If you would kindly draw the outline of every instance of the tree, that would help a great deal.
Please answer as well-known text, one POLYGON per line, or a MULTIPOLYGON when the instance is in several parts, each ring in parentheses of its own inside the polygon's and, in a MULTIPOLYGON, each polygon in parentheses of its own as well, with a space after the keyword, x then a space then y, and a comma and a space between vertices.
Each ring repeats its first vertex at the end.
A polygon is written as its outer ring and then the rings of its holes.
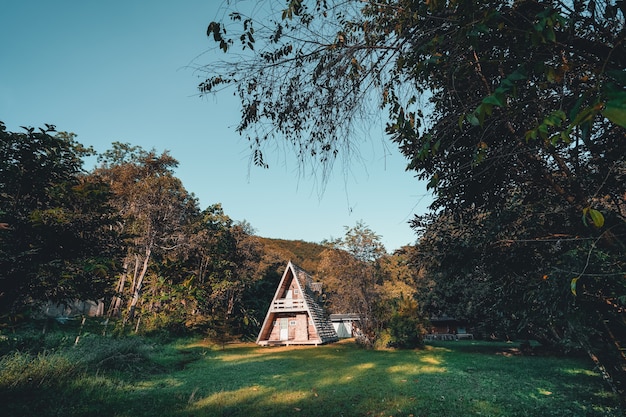
POLYGON ((204 284, 207 289, 208 297, 212 319, 216 324, 217 337, 247 334, 254 332, 247 326, 251 322, 256 323, 258 314, 253 303, 248 304, 248 300, 256 298, 254 294, 249 294, 261 278, 260 261, 261 256, 260 245, 255 236, 247 233, 253 230, 247 223, 234 224, 231 218, 224 214, 221 205, 217 204, 204 211, 203 216, 206 227, 212 237, 203 252, 203 258, 206 262, 204 284))
POLYGON ((380 298, 380 286, 377 260, 385 254, 384 247, 380 241, 380 237, 360 220, 354 227, 345 227, 346 231, 344 238, 336 240, 321 256, 318 273, 323 277, 324 290, 327 295, 330 311, 355 313, 359 315, 359 332, 358 341, 366 346, 372 346, 376 338, 377 322, 375 312, 377 303, 380 298))
MULTIPOLYGON (((616 359, 609 372, 617 379, 624 379, 626 360, 621 349, 626 301, 626 287, 623 280, 626 226, 626 149, 623 145, 626 123, 626 46, 626 3, 619 1, 466 1, 324 1, 288 0, 281 13, 264 26, 238 13, 230 14, 231 23, 242 25, 239 33, 224 22, 211 22, 207 32, 226 53, 239 42, 252 55, 230 67, 207 66, 207 80, 198 86, 204 94, 234 83, 243 106, 239 131, 247 135, 255 163, 264 167, 263 150, 275 139, 291 144, 302 164, 310 162, 327 172, 338 157, 348 157, 354 146, 353 123, 368 112, 372 99, 388 112, 387 134, 408 159, 408 166, 434 193, 433 209, 442 217, 464 225, 467 218, 484 240, 468 239, 484 249, 463 271, 483 277, 486 291, 497 287, 501 272, 508 274, 510 288, 520 294, 530 273, 527 263, 521 276, 500 261, 494 269, 486 260, 500 254, 515 265, 513 253, 527 260, 541 259, 541 269, 533 272, 552 277, 560 305, 573 304, 588 312, 600 312, 597 323, 610 323, 601 336, 616 359), (497 237, 503 246, 496 251, 488 239, 497 237), (486 221, 490 233, 478 232, 486 221), (543 244, 532 248, 530 242, 543 244)), ((597 358, 598 349, 585 349, 597 358)))
POLYGON ((620 258, 615 255, 611 246, 596 246, 596 240, 573 238, 566 234, 553 234, 553 227, 571 231, 577 228, 565 211, 554 212, 540 202, 533 204, 524 204, 511 198, 509 202, 497 212, 477 212, 469 210, 448 215, 441 214, 425 216, 414 223, 422 231, 413 261, 421 267, 419 301, 429 314, 437 316, 445 314, 479 325, 478 333, 505 338, 532 338, 553 349, 570 350, 584 349, 601 369, 605 369, 619 387, 622 357, 614 344, 619 343, 623 330, 617 296, 624 291, 624 283, 615 278, 615 271, 623 268, 620 258), (572 274, 578 274, 584 285, 575 287, 570 283, 572 274))
POLYGON ((155 256, 162 260, 167 259, 168 254, 183 248, 187 240, 185 228, 197 213, 197 200, 185 190, 180 180, 174 176, 172 170, 179 163, 166 152, 158 155, 153 151, 148 152, 138 147, 133 147, 128 144, 114 143, 113 148, 99 157, 100 165, 94 172, 95 176, 108 184, 114 196, 112 203, 122 216, 121 231, 127 238, 127 252, 123 262, 123 272, 119 278, 115 296, 111 304, 110 314, 118 316, 126 291, 127 311, 125 321, 134 321, 137 307, 142 297, 143 285, 152 261, 155 256))
POLYGON ((32 303, 48 301, 62 302, 74 299, 99 299, 105 294, 117 269, 115 261, 117 255, 116 232, 111 228, 117 217, 109 204, 109 191, 107 185, 86 175, 82 168, 82 158, 94 152, 76 141, 73 134, 57 133, 54 126, 48 125, 43 129, 25 128, 25 133, 7 132, 4 124, 0 121, 0 221, 4 226, 0 232, 0 315, 17 312, 32 303))
POLYGON ((386 250, 380 240, 381 236, 372 231, 363 221, 358 221, 354 227, 349 227, 345 226, 345 235, 338 243, 338 247, 348 252, 357 260, 366 263, 371 263, 376 261, 386 254, 386 250))
MULTIPOLYGON (((580 208, 587 207, 585 193, 574 184, 575 164, 566 162, 591 157, 605 150, 619 157, 618 141, 626 124, 624 60, 624 4, 611 1, 516 1, 512 2, 472 1, 325 1, 287 0, 282 11, 270 8, 269 24, 263 24, 237 11, 229 15, 232 23, 210 22, 207 32, 226 53, 238 43, 250 54, 245 59, 205 66, 208 77, 198 88, 205 94, 234 83, 242 103, 242 116, 238 131, 247 134, 256 164, 265 166, 262 151, 271 139, 283 139, 293 145, 302 164, 311 159, 329 169, 338 155, 350 152, 351 124, 363 113, 372 97, 389 111, 388 132, 421 178, 429 180, 436 194, 435 208, 489 200, 493 205, 500 201, 508 180, 520 176, 541 183, 566 199, 581 199, 580 208), (554 170, 563 171, 566 181, 555 181, 554 170)), ((619 168, 613 156, 599 176, 619 168)))
POLYGON ((346 227, 345 237, 326 243, 329 248, 322 253, 318 273, 323 283, 327 306, 332 313, 357 313, 359 318, 357 342, 367 347, 383 347, 414 348, 422 345, 424 329, 423 315, 415 299, 415 270, 411 265, 413 248, 405 248, 391 255, 386 253, 379 236, 360 220, 354 227, 346 227))
POLYGON ((398 299, 404 297, 410 298, 416 295, 417 287, 419 268, 415 263, 416 257, 414 254, 417 249, 413 246, 406 246, 399 249, 392 254, 387 254, 381 257, 378 262, 381 276, 385 278, 382 284, 382 296, 392 299, 398 299))

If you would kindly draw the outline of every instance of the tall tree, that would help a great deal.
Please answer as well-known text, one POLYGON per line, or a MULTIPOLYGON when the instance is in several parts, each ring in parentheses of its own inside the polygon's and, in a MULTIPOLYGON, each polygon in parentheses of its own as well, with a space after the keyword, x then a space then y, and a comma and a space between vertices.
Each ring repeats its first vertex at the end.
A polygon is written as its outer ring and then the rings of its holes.
POLYGON ((112 226, 117 218, 108 203, 109 195, 107 185, 88 177, 82 168, 82 158, 94 152, 76 141, 73 134, 55 132, 54 126, 48 125, 43 129, 26 128, 24 133, 7 132, 4 124, 0 121, 0 222, 3 226, 0 231, 0 315, 17 312, 29 303, 47 300, 61 302, 74 299, 98 299, 104 295, 117 269, 114 261, 117 254, 115 240, 117 236, 112 226))
MULTIPOLYGON (((264 167, 263 150, 274 140, 283 140, 292 145, 302 164, 313 163, 327 172, 338 157, 348 157, 357 139, 352 133, 355 120, 371 114, 370 102, 378 103, 388 114, 387 134, 406 157, 409 165, 434 193, 433 208, 457 223, 469 218, 481 239, 474 242, 486 257, 494 254, 488 238, 508 239, 494 232, 498 228, 516 238, 509 239, 505 258, 515 263, 512 254, 519 253, 529 260, 540 256, 542 268, 538 276, 548 275, 559 289, 559 305, 573 303, 600 312, 597 324, 610 323, 601 335, 618 359, 610 373, 624 379, 626 360, 623 354, 626 286, 623 281, 626 226, 626 149, 623 145, 626 123, 626 2, 609 0, 539 1, 400 0, 350 1, 289 0, 264 25, 240 13, 230 14, 230 22, 211 22, 207 32, 226 53, 238 44, 248 51, 246 59, 229 66, 209 65, 206 81, 198 86, 204 94, 234 83, 243 106, 239 131, 247 135, 255 163, 264 167), (480 233, 483 220, 494 233, 480 233), (558 242, 569 242, 565 251, 552 246, 558 242), (549 246, 530 248, 531 241, 549 246)), ((472 265, 483 268, 488 288, 505 271, 515 283, 516 272, 497 262, 502 271, 476 259, 472 265)), ((523 278, 513 287, 521 291, 525 284, 523 278)))
POLYGON ((123 263, 124 271, 120 276, 116 296, 113 300, 110 313, 114 315, 119 314, 124 300, 128 311, 124 321, 134 321, 137 306, 141 299, 144 281, 152 261, 155 256, 161 259, 167 258, 167 253, 180 248, 186 242, 185 227, 198 212, 196 199, 185 190, 180 180, 174 176, 172 171, 179 163, 166 152, 158 155, 153 151, 148 151, 122 143, 114 143, 113 148, 99 157, 100 165, 93 174, 107 182, 114 196, 113 203, 123 219, 121 226, 123 232, 127 237, 127 252, 123 263))
POLYGON ((261 253, 259 244, 254 236, 248 233, 254 230, 246 224, 234 223, 230 217, 226 215, 220 205, 216 204, 206 209, 202 214, 202 222, 207 239, 201 252, 201 259, 204 264, 202 282, 208 294, 206 309, 208 308, 214 321, 218 322, 223 330, 247 332, 246 325, 250 320, 254 322, 255 313, 253 307, 249 310, 246 302, 245 295, 261 277, 259 266, 261 253))
POLYGON ((360 221, 353 227, 346 227, 345 236, 329 245, 329 249, 322 253, 318 272, 322 276, 331 311, 355 313, 359 315, 359 342, 367 346, 372 346, 377 336, 377 318, 375 313, 377 304, 381 298, 380 291, 382 282, 380 278, 378 261, 385 253, 384 247, 380 241, 380 236, 373 232, 364 222, 360 221))

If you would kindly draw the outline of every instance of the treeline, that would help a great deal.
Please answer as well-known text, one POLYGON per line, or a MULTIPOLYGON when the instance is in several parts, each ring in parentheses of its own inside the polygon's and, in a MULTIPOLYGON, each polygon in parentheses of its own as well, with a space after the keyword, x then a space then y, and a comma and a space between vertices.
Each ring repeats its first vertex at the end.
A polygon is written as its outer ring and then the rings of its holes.
POLYGON ((239 319, 242 323, 261 306, 242 301, 248 291, 254 291, 266 269, 274 266, 261 263, 259 244, 248 232, 246 225, 233 222, 217 203, 201 211, 196 199, 173 173, 178 162, 166 152, 160 154, 123 143, 113 143, 112 148, 98 156, 98 166, 88 173, 82 169, 83 157, 95 155, 94 151, 76 142, 74 135, 55 131, 53 125, 37 130, 28 127, 23 134, 7 132, 4 125, 0 125, 2 138, 1 157, 1 206, 0 308, 3 317, 11 317, 43 301, 62 302, 75 299, 105 300, 108 316, 118 318, 124 325, 145 330, 163 328, 175 331, 207 329, 217 321, 239 319))
MULTIPOLYGON (((5 324, 18 317, 39 312, 42 302, 65 303, 75 300, 102 300, 106 316, 115 319, 116 331, 146 333, 163 330, 174 334, 197 333, 217 338, 255 337, 287 262, 291 260, 325 281, 328 308, 334 312, 357 312, 380 327, 380 320, 373 320, 374 305, 389 295, 400 296, 397 285, 384 286, 384 282, 404 280, 407 296, 414 291, 415 286, 407 280, 411 273, 394 271, 396 255, 387 255, 378 237, 362 223, 347 231, 346 238, 320 244, 257 237, 249 223, 233 221, 218 203, 201 210, 197 200, 174 174, 178 162, 167 152, 160 153, 123 143, 113 143, 111 149, 99 155, 78 142, 73 134, 57 132, 51 124, 42 129, 25 128, 23 132, 10 132, 0 123, 1 146, 0 151, 0 315, 5 324), (97 166, 88 172, 83 169, 83 159, 88 156, 97 156, 97 166)), ((375 340, 374 326, 370 326, 369 343, 375 340)))

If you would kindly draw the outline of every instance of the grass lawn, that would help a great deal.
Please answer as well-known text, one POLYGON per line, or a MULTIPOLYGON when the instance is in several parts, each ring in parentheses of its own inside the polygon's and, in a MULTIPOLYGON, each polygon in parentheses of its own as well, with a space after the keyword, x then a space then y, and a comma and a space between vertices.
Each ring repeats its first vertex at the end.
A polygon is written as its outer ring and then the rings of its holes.
MULTIPOLYGON (((176 416, 180 417, 205 416, 508 416, 624 416, 617 406, 618 399, 606 389, 590 362, 582 358, 520 356, 511 353, 511 344, 467 341, 434 343, 419 351, 370 351, 359 349, 350 341, 318 347, 284 347, 262 348, 252 344, 229 345, 224 350, 201 341, 179 341, 171 344, 145 347, 142 355, 112 357, 107 360, 126 364, 117 368, 105 365, 104 359, 93 363, 76 374, 71 372, 54 378, 11 383, 0 380, 0 402, 5 416, 176 416)), ((0 377, 10 375, 0 368, 0 377)))

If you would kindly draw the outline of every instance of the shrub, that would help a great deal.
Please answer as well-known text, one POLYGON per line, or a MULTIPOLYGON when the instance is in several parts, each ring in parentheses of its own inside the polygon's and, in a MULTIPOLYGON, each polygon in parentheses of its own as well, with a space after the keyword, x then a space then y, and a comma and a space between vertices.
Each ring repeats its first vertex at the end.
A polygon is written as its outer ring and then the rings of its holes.
POLYGON ((82 363, 89 369, 93 371, 110 370, 136 373, 160 371, 160 367, 151 361, 150 356, 153 352, 155 348, 153 344, 147 342, 145 338, 137 336, 128 336, 119 338, 101 337, 89 337, 82 339, 78 345, 71 349, 66 350, 65 354, 78 362, 82 363))
POLYGON ((417 316, 404 315, 396 313, 392 317, 388 325, 388 330, 390 338, 388 345, 389 347, 404 348, 410 349, 413 348, 424 347, 423 337, 425 330, 421 320, 417 316))
POLYGON ((390 347, 407 349, 420 348, 424 346, 423 337, 426 332, 424 324, 424 320, 420 315, 417 302, 412 298, 402 297, 391 302, 391 316, 387 319, 382 332, 380 332, 376 345, 383 347, 390 347))
POLYGON ((2 389, 13 388, 36 387, 57 385, 60 381, 65 381, 78 374, 85 368, 81 363, 74 361, 70 357, 59 352, 45 352, 34 355, 24 352, 15 352, 0 358, 0 386, 2 389))
POLYGON ((29 389, 33 387, 50 387, 73 380, 88 372, 117 371, 134 374, 154 373, 162 371, 162 367, 152 361, 151 356, 154 351, 154 345, 142 337, 134 336, 120 337, 108 337, 85 333, 80 339, 79 343, 75 344, 76 337, 59 332, 44 335, 27 329, 27 331, 9 336, 2 336, 3 350, 10 347, 14 348, 0 356, 0 389, 29 389))

